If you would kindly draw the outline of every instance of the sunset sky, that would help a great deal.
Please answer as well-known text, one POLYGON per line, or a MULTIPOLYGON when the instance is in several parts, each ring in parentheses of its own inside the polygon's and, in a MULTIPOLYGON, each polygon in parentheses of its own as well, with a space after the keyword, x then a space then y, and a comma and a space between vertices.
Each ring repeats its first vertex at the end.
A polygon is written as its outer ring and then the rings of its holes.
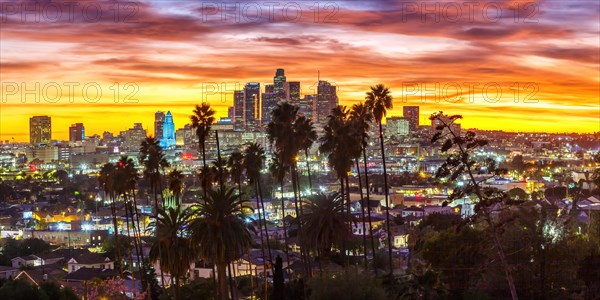
POLYGON ((395 98, 393 110, 387 115, 402 115, 402 105, 421 105, 422 120, 435 111, 464 114, 463 128, 499 129, 513 131, 600 132, 600 1, 485 1, 475 5, 467 1, 321 1, 317 10, 313 1, 95 1, 84 1, 73 7, 69 2, 2 1, 0 8, 0 77, 2 92, 0 108, 0 140, 29 141, 29 116, 48 115, 52 117, 53 139, 68 139, 68 125, 83 121, 87 135, 109 131, 116 133, 131 127, 135 121, 152 131, 154 111, 171 110, 177 129, 187 123, 194 104, 203 100, 203 86, 211 90, 215 83, 224 84, 227 91, 206 98, 222 117, 233 103, 232 93, 236 86, 251 81, 271 84, 276 68, 284 68, 288 81, 302 81, 302 94, 313 94, 317 75, 337 85, 341 104, 348 105, 361 101, 370 85, 384 83, 390 87, 395 98), (101 88, 102 96, 90 102, 96 95, 94 86, 101 88), (88 101, 81 93, 87 83, 88 101), (424 100, 421 95, 424 88, 429 93, 424 100), (32 93, 40 92, 37 104, 32 93), (56 96, 57 86, 61 87, 60 99, 56 96), (261 7, 261 17, 257 17, 257 7, 261 7), (114 94, 118 84, 119 96, 114 94), (436 103, 433 94, 440 98, 436 103))

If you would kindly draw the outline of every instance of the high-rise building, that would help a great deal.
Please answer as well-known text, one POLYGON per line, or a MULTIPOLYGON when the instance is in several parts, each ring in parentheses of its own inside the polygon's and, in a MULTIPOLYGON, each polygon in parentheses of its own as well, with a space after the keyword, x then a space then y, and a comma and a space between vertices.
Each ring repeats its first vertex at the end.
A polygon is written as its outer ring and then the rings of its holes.
POLYGON ((163 132, 162 133, 162 137, 160 140, 160 146, 164 149, 171 148, 169 147, 175 146, 176 142, 175 133, 175 126, 174 124, 172 115, 170 111, 168 111, 164 117, 164 121, 162 125, 163 132))
POLYGON ((401 117, 388 117, 390 118, 386 118, 386 126, 385 135, 388 137, 396 136, 395 137, 405 136, 409 134, 409 130, 410 124, 409 126, 410 121, 405 118, 401 117))
POLYGON ((76 124, 72 124, 69 128, 69 140, 70 142, 74 142, 83 141, 85 137, 85 129, 83 123, 74 123, 76 124))
POLYGON ((42 143, 49 143, 51 140, 51 117, 47 116, 34 116, 30 118, 30 144, 34 145, 42 143))
POLYGON ((403 117, 409 121, 409 130, 412 132, 416 131, 419 127, 419 106, 404 106, 403 109, 403 117))
POLYGON ((245 85, 244 90, 244 125, 246 131, 252 131, 257 130, 260 125, 259 120, 260 122, 260 83, 254 82, 250 82, 245 85))
POLYGON ((283 69, 280 68, 276 70, 276 73, 274 77, 274 82, 273 89, 274 87, 274 92, 279 93, 284 91, 284 87, 286 82, 286 78, 284 73, 284 69, 283 69))
MULTIPOLYGON (((261 111, 262 119, 262 123, 263 129, 271 120, 271 113, 275 108, 277 106, 278 100, 278 93, 272 92, 266 92, 262 94, 262 106, 261 111)), ((272 85, 267 85, 267 87, 272 87, 272 85)), ((267 90, 272 90, 271 88, 267 88, 267 90)))
POLYGON ((178 129, 175 134, 176 136, 176 144, 179 145, 192 146, 197 144, 197 140, 196 139, 194 130, 191 126, 190 124, 186 124, 183 128, 178 129))
POLYGON ((228 118, 232 120, 233 122, 234 118, 234 108, 235 107, 232 106, 228 107, 228 118))
POLYGON ((285 92, 286 96, 285 98, 287 101, 296 105, 300 100, 300 82, 294 81, 290 81, 292 82, 286 82, 285 87, 285 92))
POLYGON ((338 106, 338 99, 336 90, 336 86, 332 85, 326 81, 319 81, 317 89, 317 123, 323 126, 327 121, 327 116, 331 115, 331 110, 337 106, 338 106))
POLYGON ((317 105, 316 101, 317 97, 316 95, 306 95, 301 99, 302 105, 300 105, 299 113, 313 120, 317 120, 317 105))
POLYGON ((143 128, 141 123, 134 123, 133 127, 125 131, 119 132, 122 139, 122 147, 126 150, 132 151, 135 150, 139 150, 141 143, 146 137, 146 130, 143 128))
POLYGON ((241 91, 234 91, 234 114, 233 118, 234 126, 234 130, 241 131, 245 129, 244 115, 245 107, 244 96, 244 92, 243 90, 241 91))
POLYGON ((163 125, 165 118, 165 113, 161 111, 159 111, 155 113, 154 127, 154 136, 156 140, 160 141, 163 137, 163 125))

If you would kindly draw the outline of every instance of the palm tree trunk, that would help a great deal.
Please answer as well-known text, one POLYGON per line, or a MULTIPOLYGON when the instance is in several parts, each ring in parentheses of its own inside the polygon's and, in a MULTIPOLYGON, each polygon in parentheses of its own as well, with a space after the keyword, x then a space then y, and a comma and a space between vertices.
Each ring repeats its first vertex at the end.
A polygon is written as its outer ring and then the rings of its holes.
POLYGON ((262 213, 263 217, 262 218, 264 223, 264 227, 267 246, 270 261, 272 266, 273 266, 274 261, 273 263, 272 252, 270 246, 270 240, 268 232, 266 217, 265 208, 264 202, 262 194, 262 190, 259 179, 256 183, 257 189, 257 195, 260 199, 260 201, 262 208, 262 213))
MULTIPOLYGON (((302 222, 299 221, 302 214, 302 206, 299 202, 299 192, 297 174, 296 169, 294 164, 291 169, 292 182, 294 195, 294 199, 296 214, 296 218, 299 222, 297 222, 298 226, 298 232, 302 232, 302 222)), ((304 264, 307 276, 310 276, 310 268, 308 267, 309 263, 308 261, 309 259, 306 254, 306 250, 305 247, 301 246, 300 252, 302 260, 304 264)))
MULTIPOLYGON (((259 210, 258 214, 259 228, 259 233, 261 245, 261 252, 263 260, 263 262, 266 262, 265 248, 265 244, 264 239, 262 227, 262 215, 259 210)), ((255 185, 256 191, 256 201, 257 209, 261 206, 260 201, 258 194, 258 187, 257 189, 255 185)), ((266 263, 263 263, 265 270, 266 268, 266 263)), ((220 274, 218 268, 217 269, 218 274, 220 277, 220 274)), ((266 281, 266 276, 265 279, 266 281)))
POLYGON ((120 244, 118 238, 119 233, 117 219, 116 214, 117 214, 115 201, 115 197, 114 192, 111 192, 110 199, 111 197, 111 210, 113 217, 113 222, 115 238, 116 258, 118 264, 119 272, 119 276, 122 276, 123 272, 122 265, 122 259, 120 251, 120 244))
POLYGON ((392 246, 390 224, 390 220, 389 209, 390 211, 389 196, 388 181, 387 176, 386 163, 384 145, 383 134, 383 130, 381 121, 379 121, 379 125, 380 145, 381 149, 383 170, 384 180, 384 191, 386 207, 386 225, 388 245, 388 257, 389 261, 390 275, 394 274, 393 273, 393 265, 392 246))
POLYGON ((203 163, 203 167, 207 166, 206 165, 206 161, 205 144, 205 138, 203 135, 199 141, 200 146, 201 148, 203 163))
POLYGON ((309 148, 305 149, 305 154, 307 170, 308 179, 310 191, 310 194, 312 194, 312 181, 310 168, 309 161, 309 154, 308 149, 309 148))
MULTIPOLYGON (((143 275, 144 271, 142 266, 143 266, 145 260, 144 257, 142 241, 141 229, 139 219, 139 215, 137 207, 137 203, 135 195, 135 190, 132 190, 132 206, 133 204, 132 210, 135 214, 137 226, 137 231, 138 233, 136 237, 139 249, 138 258, 138 265, 139 271, 140 281, 141 283, 143 279, 143 275)), ((148 292, 149 290, 149 284, 148 286, 148 292)))
POLYGON ((175 279, 174 290, 175 295, 175 299, 178 300, 181 298, 180 295, 180 280, 179 276, 175 276, 174 279, 175 279))
MULTIPOLYGON (((367 149, 363 148, 363 160, 365 175, 366 195, 367 207, 369 227, 370 240, 373 258, 375 262, 377 253, 375 247, 373 231, 372 217, 372 212, 370 198, 370 187, 369 182, 367 162, 366 150, 367 149)), ((374 268, 375 275, 378 276, 378 272, 377 268, 375 264, 373 264, 374 268)))
MULTIPOLYGON (((351 205, 350 194, 349 179, 347 175, 345 176, 346 190, 346 198, 347 196, 346 203, 347 213, 350 217, 351 215, 351 205)), ((348 255, 348 265, 350 264, 350 260, 348 255)), ((356 254, 353 248, 353 255, 355 255, 356 254)), ((353 235, 351 235, 352 240, 353 242, 353 235)), ((353 244, 352 242, 351 246, 353 244)))
MULTIPOLYGON (((342 178, 340 178, 340 192, 342 201, 341 210, 342 216, 345 212, 345 204, 344 206, 345 192, 344 179, 342 178)), ((346 239, 342 239, 342 260, 345 261, 346 261, 346 239)))
POLYGON ((283 190, 284 186, 283 179, 280 181, 281 195, 281 199, 282 219, 284 235, 285 251, 287 263, 288 267, 290 265, 289 252, 289 246, 287 232, 287 227, 285 221, 285 216, 286 218, 285 211, 285 206, 283 194, 283 190))
POLYGON ((218 262, 217 265, 218 287, 219 294, 218 295, 218 299, 225 300, 229 300, 228 293, 227 279, 226 272, 226 264, 222 262, 218 262))
POLYGON ((365 270, 367 270, 368 266, 367 254, 366 231, 366 222, 364 204, 365 204, 365 200, 363 196, 362 185, 362 180, 360 170, 359 158, 355 158, 356 167, 358 176, 358 182, 360 194, 361 204, 361 217, 362 227, 363 247, 363 251, 365 270))
POLYGON ((229 290, 232 299, 236 299, 235 292, 235 286, 233 283, 232 270, 231 265, 232 263, 228 264, 227 265, 228 276, 229 284, 229 290))
MULTIPOLYGON (((154 183, 153 182, 152 186, 154 194, 155 207, 154 212, 155 222, 159 221, 158 220, 158 206, 157 195, 156 184, 154 183)), ((162 266, 160 267, 161 286, 164 290, 165 284, 164 274, 162 266)), ((162 247, 160 242, 159 241, 158 246, 159 257, 162 258, 162 247)), ((162 200, 164 207, 164 197, 162 200)), ((154 233, 157 234, 157 232, 154 233)))
POLYGON ((129 240, 128 243, 127 247, 130 251, 129 252, 130 266, 132 278, 132 291, 135 291, 135 277, 133 267, 133 254, 130 248, 131 248, 131 233, 130 229, 128 211, 127 199, 126 195, 124 200, 125 204, 126 222, 127 228, 127 232, 129 240))

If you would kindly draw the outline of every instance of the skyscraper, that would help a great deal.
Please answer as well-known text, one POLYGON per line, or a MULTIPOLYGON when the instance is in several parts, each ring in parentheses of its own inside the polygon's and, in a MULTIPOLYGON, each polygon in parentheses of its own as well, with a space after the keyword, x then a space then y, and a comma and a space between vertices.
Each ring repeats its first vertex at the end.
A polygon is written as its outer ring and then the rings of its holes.
POLYGON ((404 106, 403 109, 403 117, 409 121, 409 130, 412 132, 416 131, 419 127, 419 106, 404 106))
POLYGON ((258 130, 260 118, 260 83, 254 82, 250 82, 245 85, 244 90, 244 120, 245 130, 250 131, 258 130))
POLYGON ((285 90, 286 96, 286 100, 291 103, 297 105, 300 99, 300 82, 294 81, 292 82, 286 82, 284 90, 285 90))
POLYGON ((271 120, 271 113, 273 109, 277 106, 278 100, 278 93, 273 91, 273 85, 266 85, 266 92, 262 94, 261 122, 263 127, 267 125, 271 120))
POLYGON ((276 73, 274 77, 274 83, 273 88, 274 86, 274 92, 279 93, 284 91, 285 81, 286 83, 286 78, 284 73, 284 69, 279 68, 279 69, 276 70, 276 73))
POLYGON ((74 123, 76 124, 72 124, 69 128, 69 141, 72 142, 83 141, 85 136, 85 131, 83 123, 74 123))
POLYGON ((172 115, 170 111, 168 111, 165 116, 164 119, 162 126, 163 131, 162 132, 162 137, 160 140, 160 146, 164 149, 166 149, 175 145, 176 144, 175 131, 175 126, 174 124, 172 115))
POLYGON ((245 107, 244 98, 244 92, 243 90, 241 91, 234 91, 234 112, 233 116, 234 130, 241 131, 245 129, 244 116, 245 107))
POLYGON ((154 136, 156 140, 160 141, 163 137, 163 125, 165 118, 165 113, 161 111, 159 111, 155 113, 154 127, 154 136))
POLYGON ((139 150, 141 142, 146 138, 146 131, 143 127, 141 123, 134 123, 133 127, 127 130, 119 132, 122 140, 121 146, 126 150, 130 151, 139 150))
POLYGON ((317 124, 324 125, 327 121, 327 116, 331 115, 331 110, 338 105, 338 99, 336 90, 336 86, 332 85, 326 81, 319 81, 317 89, 317 124))
POLYGON ((30 144, 49 143, 51 140, 51 117, 47 116, 34 116, 30 118, 30 144))

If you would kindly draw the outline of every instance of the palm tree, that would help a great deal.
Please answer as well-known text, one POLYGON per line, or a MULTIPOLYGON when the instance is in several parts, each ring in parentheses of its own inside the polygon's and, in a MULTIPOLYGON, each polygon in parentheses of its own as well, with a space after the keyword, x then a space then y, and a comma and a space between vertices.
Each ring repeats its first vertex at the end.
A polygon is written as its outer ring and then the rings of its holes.
POLYGON ((183 181, 184 177, 184 176, 180 170, 174 169, 168 174, 168 178, 169 190, 173 195, 175 199, 176 204, 181 205, 181 196, 183 191, 184 185, 183 181))
MULTIPOLYGON (((139 230, 139 216, 137 213, 137 207, 135 199, 135 190, 138 178, 138 174, 132 159, 124 155, 123 155, 117 163, 115 171, 115 177, 114 181, 117 194, 122 196, 124 201, 125 207, 127 231, 130 242, 132 239, 132 235, 131 231, 133 231, 133 236, 134 248, 136 252, 136 256, 143 261, 143 253, 141 250, 141 243, 137 243, 140 235, 136 233, 136 216, 139 230)), ((132 256, 132 252, 130 252, 130 265, 133 277, 133 265, 134 261, 132 256)), ((140 279, 142 276, 142 268, 139 269, 140 279)), ((135 285, 135 278, 132 278, 132 286, 135 285)))
MULTIPOLYGON (((321 136, 320 141, 319 151, 328 154, 327 158, 329 163, 335 172, 337 178, 340 182, 340 192, 342 199, 346 198, 346 211, 350 214, 350 205, 348 177, 348 173, 351 169, 355 153, 356 145, 360 145, 356 135, 353 133, 353 129, 348 118, 349 114, 345 106, 339 106, 331 110, 331 114, 325 127, 323 136, 321 136)), ((345 245, 342 246, 343 255, 346 255, 345 250, 345 245)))
MULTIPOLYGON (((277 159, 282 165, 284 170, 289 170, 293 187, 295 211, 298 218, 302 213, 302 209, 299 198, 299 187, 296 164, 298 153, 302 146, 296 136, 295 124, 297 120, 299 108, 287 102, 279 102, 277 106, 271 113, 271 121, 267 126, 266 130, 273 153, 276 153, 277 159)), ((309 259, 307 261, 304 249, 301 249, 301 256, 306 261, 305 265, 308 266, 309 259)), ((306 272, 310 275, 308 268, 306 272)), ((298 223, 300 228, 302 223, 298 223)))
POLYGON ((235 192, 234 188, 224 189, 219 188, 215 190, 209 190, 204 203, 198 203, 194 213, 194 217, 190 223, 191 237, 198 245, 198 253, 200 257, 215 262, 217 269, 219 293, 219 299, 228 299, 228 284, 226 274, 226 268, 228 264, 240 258, 251 246, 251 239, 249 231, 241 216, 249 208, 246 204, 246 201, 241 199, 235 192))
MULTIPOLYGON (((261 239, 261 244, 263 241, 263 223, 264 225, 264 233, 270 261, 272 264, 272 253, 270 248, 270 244, 264 204, 260 180, 260 172, 264 166, 265 156, 263 148, 259 145, 255 143, 250 143, 244 151, 244 165, 250 185, 254 185, 257 199, 257 208, 263 208, 258 212, 259 220, 259 224, 261 239), (262 216, 260 215, 262 210, 262 216)), ((264 256, 264 244, 263 247, 263 258, 264 256)))
POLYGON ((392 247, 389 210, 390 209, 389 198, 389 191, 386 166, 384 144, 382 121, 388 110, 393 108, 393 101, 390 90, 382 84, 377 84, 376 86, 372 86, 366 97, 366 105, 372 113, 376 122, 379 124, 379 133, 384 179, 384 189, 386 208, 386 225, 388 244, 388 255, 390 271, 391 275, 393 272, 392 247))
MULTIPOLYGON (((367 217, 369 225, 369 232, 371 249, 374 261, 376 255, 371 214, 372 214, 371 210, 369 184, 366 150, 368 145, 370 124, 373 120, 373 116, 367 107, 362 103, 352 105, 350 113, 350 120, 354 128, 354 133, 360 137, 360 152, 362 152, 363 159, 366 193, 366 199, 363 198, 361 174, 360 175, 359 157, 355 158, 357 171, 359 179, 359 187, 361 195, 362 205, 361 203, 362 223, 365 224, 364 211, 364 205, 367 204, 367 217)), ((366 231, 363 225, 363 240, 365 238, 366 231)), ((366 260, 366 246, 364 246, 365 258, 366 260)), ((375 272, 377 275, 377 268, 375 267, 375 272)))
POLYGON ((115 237, 116 259, 118 266, 120 276, 123 272, 122 267, 122 262, 118 237, 119 229, 118 231, 117 213, 115 201, 114 179, 115 175, 115 166, 110 163, 105 163, 101 169, 100 174, 98 177, 99 184, 102 188, 105 193, 105 195, 110 197, 111 201, 110 207, 113 221, 113 225, 115 237))
POLYGON ((294 134, 295 138, 298 140, 298 144, 299 150, 304 150, 307 168, 307 172, 309 184, 309 187, 312 194, 312 183, 309 162, 309 150, 317 139, 317 134, 315 129, 311 120, 303 116, 299 116, 293 124, 294 134))
POLYGON ((330 256, 332 248, 339 248, 345 240, 349 239, 352 235, 350 223, 354 220, 349 212, 344 211, 344 203, 343 199, 339 193, 326 194, 320 193, 315 195, 309 196, 307 200, 303 201, 304 213, 300 218, 302 225, 302 229, 299 233, 300 238, 308 249, 318 255, 321 260, 327 260, 330 256))
POLYGON ((229 177, 227 166, 227 161, 223 160, 219 154, 217 159, 214 161, 212 163, 213 172, 216 174, 217 181, 218 181, 221 187, 224 183, 225 177, 229 177))
POLYGON ((141 144, 139 151, 139 162, 144 165, 143 178, 149 181, 154 194, 155 209, 158 208, 157 194, 160 189, 161 182, 161 171, 170 166, 166 159, 161 147, 159 146, 159 142, 153 136, 148 136, 141 144))
POLYGON ((200 105, 196 105, 193 111, 194 114, 190 116, 192 128, 196 128, 196 135, 198 139, 199 146, 201 149, 203 161, 203 165, 206 166, 205 141, 209 134, 211 127, 215 120, 214 116, 215 112, 210 106, 210 104, 204 102, 200 105))
POLYGON ((181 205, 158 210, 158 217, 155 222, 150 224, 149 228, 155 232, 157 239, 151 247, 150 254, 150 260, 153 262, 159 261, 160 269, 168 272, 174 280, 174 294, 175 299, 180 299, 180 280, 188 271, 196 256, 196 248, 187 230, 190 220, 190 215, 188 210, 182 210, 181 205), (161 251, 161 249, 168 249, 168 251, 161 251))
POLYGON ((269 170, 273 178, 274 178, 280 183, 281 199, 281 215, 284 234, 285 249, 286 259, 289 266, 290 263, 288 251, 289 247, 287 231, 287 226, 285 220, 286 215, 285 212, 285 206, 283 194, 284 190, 284 182, 286 174, 288 171, 284 165, 279 159, 279 157, 276 152, 269 166, 269 170))
POLYGON ((236 150, 236 151, 232 152, 227 161, 227 166, 229 169, 229 173, 232 181, 238 186, 239 194, 243 193, 241 185, 242 177, 244 170, 243 162, 244 156, 241 152, 236 150))
POLYGON ((218 179, 219 175, 214 167, 209 165, 205 165, 207 166, 204 166, 199 169, 197 174, 201 184, 201 186, 203 190, 205 195, 207 191, 211 189, 214 183, 218 182, 218 179))

